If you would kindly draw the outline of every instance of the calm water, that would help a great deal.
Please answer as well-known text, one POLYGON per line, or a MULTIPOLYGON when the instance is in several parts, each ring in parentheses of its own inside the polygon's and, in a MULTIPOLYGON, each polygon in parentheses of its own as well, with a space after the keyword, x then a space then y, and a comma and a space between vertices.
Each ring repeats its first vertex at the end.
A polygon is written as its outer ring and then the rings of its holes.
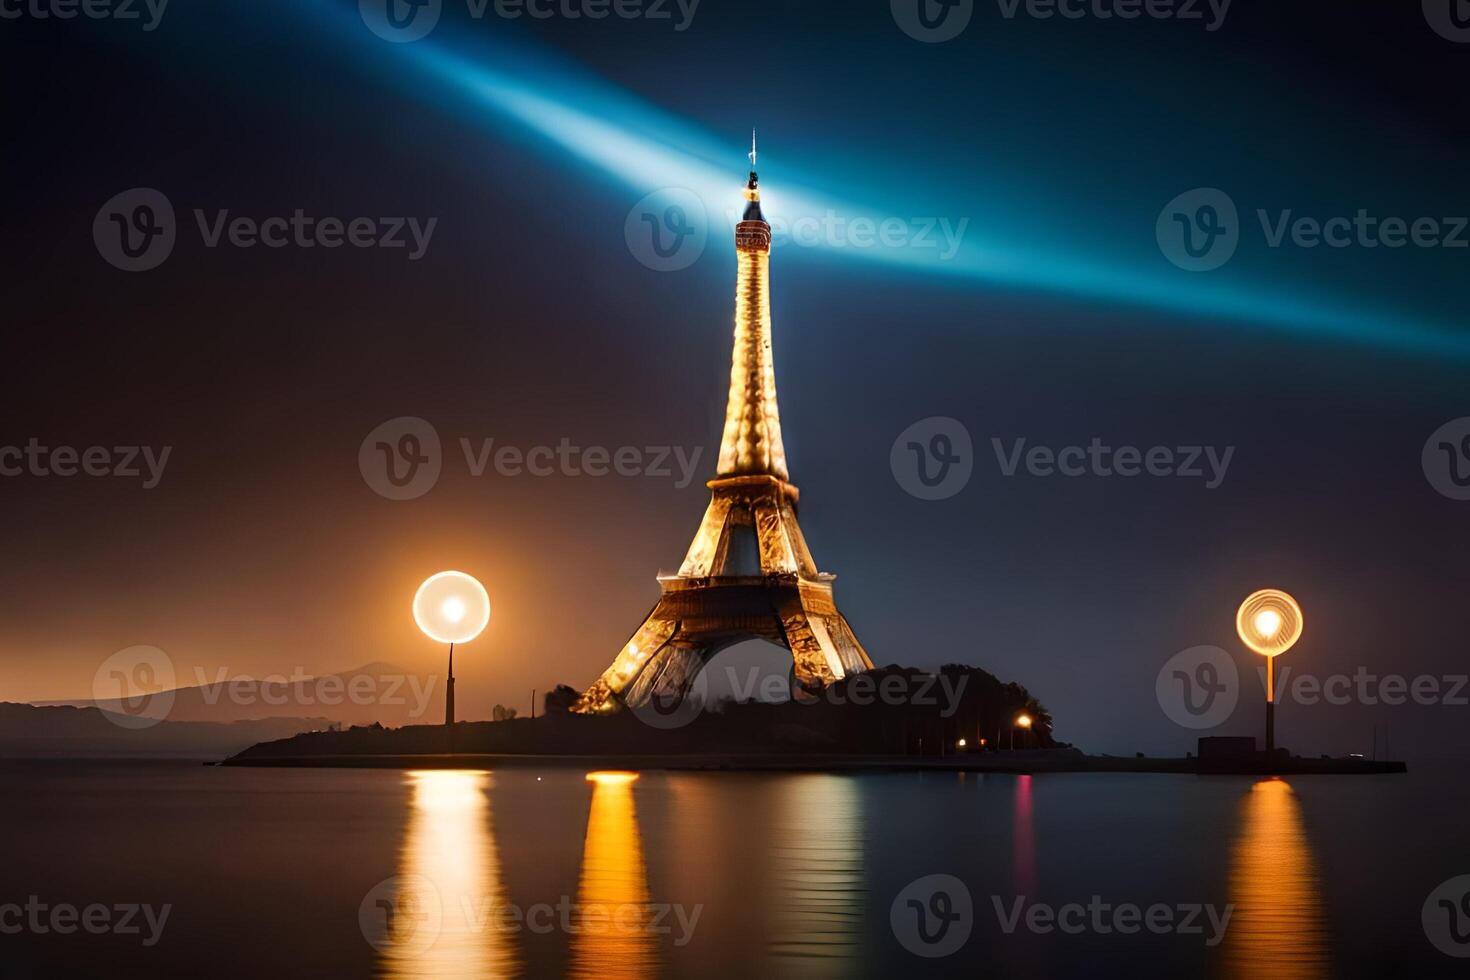
MULTIPOLYGON (((1459 771, 1418 771, 1406 777, 1254 779, 1108 775, 1007 776, 921 775, 590 774, 569 770, 472 772, 220 769, 181 764, 1 764, 0 903, 172 906, 154 946, 147 925, 136 935, 0 935, 0 975, 52 977, 159 972, 183 976, 365 976, 785 977, 943 975, 998 977, 1199 976, 1281 978, 1464 975, 1470 961, 1447 958, 1426 940, 1420 910, 1436 885, 1470 870, 1466 782, 1459 771), (1099 931, 1090 919, 1080 934, 1030 932, 1025 908, 1095 902, 1109 905, 1235 908, 1217 946, 1207 914, 1199 913, 1202 934, 1099 931), (922 912, 926 934, 969 938, 949 957, 923 960, 909 953, 922 912), (899 893, 930 874, 963 881, 971 907, 951 888, 938 900, 922 884, 913 907, 899 893), (1025 896, 1020 925, 1005 931, 1020 896, 1025 896)), ((1104 914, 1102 926, 1133 924, 1104 914)))

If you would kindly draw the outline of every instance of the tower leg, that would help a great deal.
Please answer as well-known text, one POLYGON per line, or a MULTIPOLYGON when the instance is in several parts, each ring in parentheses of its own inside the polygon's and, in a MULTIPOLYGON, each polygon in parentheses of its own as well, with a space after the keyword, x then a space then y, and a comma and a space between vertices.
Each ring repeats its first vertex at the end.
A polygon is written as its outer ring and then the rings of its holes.
POLYGON ((677 623, 661 600, 597 682, 583 694, 573 707, 573 712, 586 713, 611 711, 617 707, 617 700, 634 681, 647 664, 668 644, 676 630, 677 623))

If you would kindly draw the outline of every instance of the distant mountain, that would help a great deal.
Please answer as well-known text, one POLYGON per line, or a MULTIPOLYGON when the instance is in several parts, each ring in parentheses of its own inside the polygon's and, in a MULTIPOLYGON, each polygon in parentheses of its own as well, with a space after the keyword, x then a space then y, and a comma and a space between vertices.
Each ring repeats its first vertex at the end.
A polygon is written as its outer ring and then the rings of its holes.
POLYGON ((279 739, 328 728, 333 723, 323 718, 276 718, 223 724, 163 721, 141 728, 135 715, 113 715, 95 707, 43 706, 0 702, 0 758, 13 759, 131 757, 216 759, 240 751, 264 739, 279 739))
POLYGON ((37 701, 38 706, 94 707, 128 718, 135 726, 140 719, 192 722, 225 723, 272 718, 295 719, 306 717, 331 720, 347 726, 379 723, 390 727, 441 722, 444 714, 443 679, 435 675, 417 675, 390 663, 374 662, 347 672, 313 677, 267 679, 231 678, 226 674, 204 672, 195 676, 196 685, 152 694, 135 699, 37 701))

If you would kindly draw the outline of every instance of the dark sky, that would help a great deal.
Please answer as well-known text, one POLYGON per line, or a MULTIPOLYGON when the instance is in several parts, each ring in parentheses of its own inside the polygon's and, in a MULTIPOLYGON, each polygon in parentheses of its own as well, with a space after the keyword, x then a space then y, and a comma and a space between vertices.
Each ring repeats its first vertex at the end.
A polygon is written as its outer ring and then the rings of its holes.
MULTIPOLYGON (((1439 36, 1416 3, 1237 0, 1218 30, 1180 20, 1008 19, 989 1, 953 41, 927 45, 904 34, 887 3, 702 2, 685 31, 659 19, 476 19, 451 0, 431 36, 403 45, 377 39, 349 0, 174 1, 152 32, 130 22, 23 18, 0 21, 0 60, 11 118, 5 152, 2 446, 172 446, 161 480, 25 474, 0 478, 0 699, 88 697, 98 663, 132 643, 164 648, 183 674, 327 672, 378 659, 431 671, 443 654, 412 627, 407 603, 420 579, 451 566, 481 577, 496 607, 490 630, 457 663, 467 716, 560 682, 584 687, 600 672, 658 596, 654 573, 677 568, 707 499, 728 376, 734 261, 728 226, 716 215, 701 257, 679 272, 646 268, 625 243, 624 220, 644 193, 683 182, 683 153, 729 169, 729 202, 738 208, 748 127, 761 126, 763 186, 864 205, 879 216, 965 220, 965 257, 787 244, 773 254, 775 349, 786 444, 807 538, 873 659, 929 667, 960 660, 1024 683, 1055 712, 1058 736, 1103 751, 1183 751, 1196 734, 1171 723, 1154 696, 1158 669, 1178 650, 1214 643, 1254 670, 1233 634, 1234 607, 1257 586, 1289 588, 1307 609, 1308 635, 1282 663, 1323 678, 1359 671, 1445 678, 1468 672, 1470 503, 1436 493, 1419 461, 1430 433, 1469 412, 1470 336, 1462 317, 1469 248, 1270 247, 1255 215, 1435 218, 1447 232, 1470 208, 1465 191, 1470 45, 1439 36), (1235 446, 1219 488, 1190 479, 1002 476, 990 440, 1060 446, 1235 446), (438 219, 427 249, 206 247, 193 215, 286 216, 438 219), (471 476, 457 442, 702 449, 693 483, 655 476, 471 476), (1240 250, 1217 272, 1185 272, 1163 257, 1154 226, 1167 201, 1196 187, 1222 188, 1240 209, 1240 250), (179 215, 175 250, 151 272, 121 272, 100 257, 91 229, 103 202, 135 186, 161 190, 179 215), (419 499, 390 502, 358 470, 358 445, 380 423, 405 415, 429 420, 444 443, 443 476, 419 499), (973 478, 956 496, 928 502, 905 493, 889 465, 898 433, 932 415, 959 419, 974 440, 973 478), (560 111, 571 108, 658 151, 641 153, 560 111), (528 106, 518 115, 477 95, 486 78, 528 106), (426 71, 438 52, 470 70, 426 71)), ((1373 725, 1389 729, 1397 755, 1469 750, 1470 704, 1283 706, 1283 739, 1307 752, 1365 751, 1373 725)), ((1222 733, 1253 733, 1261 716, 1254 684, 1222 733)))

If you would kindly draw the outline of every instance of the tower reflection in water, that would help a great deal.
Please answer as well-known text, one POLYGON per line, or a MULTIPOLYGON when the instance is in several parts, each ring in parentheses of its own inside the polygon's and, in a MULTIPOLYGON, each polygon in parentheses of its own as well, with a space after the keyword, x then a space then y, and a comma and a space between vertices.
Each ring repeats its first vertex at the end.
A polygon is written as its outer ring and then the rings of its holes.
POLYGON ((1226 936, 1224 954, 1228 976, 1266 980, 1306 980, 1329 976, 1328 939, 1317 870, 1295 792, 1286 781, 1269 778, 1254 784, 1242 803, 1242 829, 1233 846, 1230 897, 1234 910, 1226 936))
POLYGON ((770 924, 772 964, 778 976, 850 976, 855 971, 864 895, 864 838, 862 803, 855 780, 845 776, 811 774, 784 778, 779 785, 778 817, 769 853, 769 879, 774 883, 773 920, 770 924))
POLYGON ((638 774, 629 772, 592 772, 586 778, 593 788, 576 903, 575 931, 572 936, 571 976, 581 978, 641 978, 653 975, 657 964, 657 949, 651 925, 647 879, 633 793, 638 774))
POLYGON ((414 926, 408 929, 389 929, 389 941, 380 946, 380 975, 390 978, 451 977, 511 977, 519 972, 513 933, 503 928, 497 912, 506 905, 487 794, 491 774, 477 771, 417 771, 406 774, 411 788, 411 818, 400 862, 398 914, 414 926))

